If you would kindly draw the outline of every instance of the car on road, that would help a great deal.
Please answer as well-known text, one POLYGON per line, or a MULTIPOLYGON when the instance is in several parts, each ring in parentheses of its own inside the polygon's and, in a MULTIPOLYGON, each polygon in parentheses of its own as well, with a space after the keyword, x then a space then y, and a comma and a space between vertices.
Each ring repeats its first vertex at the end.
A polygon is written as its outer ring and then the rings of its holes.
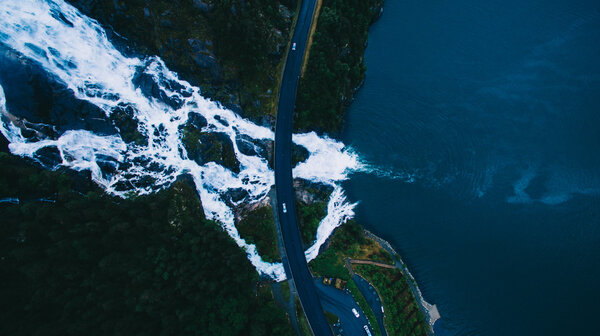
POLYGON ((381 312, 384 313, 384 308, 385 307, 381 306, 381 312))
POLYGON ((296 44, 295 41, 292 45, 292 50, 294 50, 295 52, 296 48, 296 44))
POLYGON ((356 309, 354 308, 352 308, 352 311, 356 318, 358 318, 360 316, 356 309))
POLYGON ((372 335, 367 325, 364 325, 363 328, 368 336, 372 336, 372 335))
POLYGON ((287 213, 286 203, 282 203, 282 211, 283 213, 287 213))

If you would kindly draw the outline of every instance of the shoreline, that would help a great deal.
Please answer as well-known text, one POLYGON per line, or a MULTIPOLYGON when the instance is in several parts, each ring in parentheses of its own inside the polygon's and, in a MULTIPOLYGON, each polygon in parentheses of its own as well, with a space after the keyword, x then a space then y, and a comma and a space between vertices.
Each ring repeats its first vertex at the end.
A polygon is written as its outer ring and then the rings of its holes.
POLYGON ((367 229, 363 228, 364 235, 374 240, 382 246, 385 250, 391 254, 395 261, 396 267, 409 279, 408 283, 419 304, 419 307, 424 314, 428 317, 428 323, 432 334, 434 333, 433 329, 435 322, 441 318, 441 316, 436 305, 430 303, 425 300, 419 287, 416 281, 408 269, 408 268, 402 259, 401 255, 397 253, 391 244, 387 241, 376 235, 367 229))

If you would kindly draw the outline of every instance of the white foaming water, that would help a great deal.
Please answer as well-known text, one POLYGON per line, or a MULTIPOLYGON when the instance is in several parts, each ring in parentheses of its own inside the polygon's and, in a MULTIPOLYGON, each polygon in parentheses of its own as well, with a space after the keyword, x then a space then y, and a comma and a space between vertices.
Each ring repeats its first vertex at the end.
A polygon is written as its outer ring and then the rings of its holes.
MULTIPOLYGON (((74 130, 65 132, 58 140, 44 140, 32 143, 20 142, 14 142, 10 144, 10 149, 13 154, 24 156, 33 157, 39 149, 53 146, 57 148, 60 154, 63 165, 79 171, 84 170, 90 170, 92 178, 107 189, 107 180, 103 178, 101 169, 98 163, 100 161, 99 156, 114 158, 118 163, 124 159, 122 154, 126 149, 125 143, 117 136, 98 136, 91 132, 83 130, 74 130)), ((112 165, 116 169, 116 162, 112 165)))
POLYGON ((317 232, 315 243, 305 251, 307 261, 315 259, 318 255, 320 247, 324 244, 327 239, 337 227, 354 217, 354 208, 358 203, 350 204, 348 203, 341 187, 336 185, 330 197, 327 208, 327 215, 320 223, 317 232))
POLYGON ((347 179, 347 172, 352 171, 364 170, 365 166, 360 160, 357 154, 353 152, 350 148, 345 147, 343 143, 331 139, 327 137, 322 138, 313 132, 302 134, 293 134, 293 142, 306 148, 311 154, 307 160, 297 165, 293 170, 294 177, 301 178, 330 185, 334 185, 337 182, 347 179))
MULTIPOLYGON (((21 132, 18 119, 7 112, 4 91, 0 85, 1 132, 10 142, 9 148, 12 153, 33 158, 41 148, 56 148, 64 166, 79 170, 90 170, 94 181, 103 187, 109 193, 123 197, 130 193, 146 194, 168 186, 183 172, 192 176, 201 199, 207 218, 217 220, 241 248, 246 250, 249 259, 259 272, 280 280, 286 279, 282 264, 264 262, 257 252, 255 245, 246 243, 235 229, 233 212, 222 197, 231 189, 242 189, 249 195, 237 202, 255 202, 264 198, 274 182, 274 175, 265 158, 242 154, 235 139, 243 134, 257 141, 274 139, 274 134, 270 129, 256 125, 200 95, 200 90, 181 80, 156 56, 143 60, 125 57, 112 46, 101 26, 62 0, 0 0, 0 43, 36 62, 52 76, 72 90, 76 98, 88 101, 99 107, 109 116, 116 108, 131 107, 140 132, 148 138, 144 146, 124 142, 120 136, 102 136, 86 130, 70 130, 55 138, 36 140, 27 139, 21 132), (200 113, 209 123, 202 131, 224 133, 230 138, 236 157, 240 163, 240 170, 237 174, 217 164, 211 162, 201 165, 189 159, 181 141, 180 126, 186 124, 190 112, 200 113), (151 78, 163 94, 159 97, 148 97, 133 82, 140 75, 151 78), (99 161, 112 167, 110 172, 102 171, 99 161)), ((364 169, 356 154, 339 142, 310 133, 294 135, 294 142, 307 148, 310 153, 309 158, 292 171, 296 177, 335 186, 328 205, 328 213, 319 226, 315 244, 306 251, 307 259, 315 259, 320 247, 335 228, 353 216, 354 204, 348 204, 342 190, 335 183, 346 179, 349 171, 364 169)))

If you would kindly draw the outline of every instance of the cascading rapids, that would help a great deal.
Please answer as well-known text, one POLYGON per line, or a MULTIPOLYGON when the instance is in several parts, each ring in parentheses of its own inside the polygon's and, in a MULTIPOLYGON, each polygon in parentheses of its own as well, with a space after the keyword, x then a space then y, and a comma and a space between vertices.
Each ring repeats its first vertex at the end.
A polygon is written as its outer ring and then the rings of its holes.
MULTIPOLYGON (((43 148, 56 149, 60 155, 61 164, 76 170, 90 170, 93 180, 110 193, 124 198, 128 193, 146 194, 168 186, 181 174, 186 173, 192 176, 201 199, 206 216, 219 222, 241 248, 246 250, 249 259, 259 272, 280 280, 286 279, 282 264, 264 262, 258 254, 254 245, 246 243, 239 235, 234 225, 234 213, 222 197, 227 191, 235 189, 246 191, 244 202, 256 202, 264 198, 274 183, 274 175, 264 157, 242 154, 235 139, 242 137, 256 141, 273 140, 274 134, 270 129, 258 126, 213 102, 202 97, 199 89, 179 79, 176 74, 168 70, 160 57, 150 57, 143 60, 125 57, 112 46, 101 26, 62 0, 0 0, 0 44, 41 66, 46 72, 73 92, 76 98, 97 105, 109 118, 114 111, 125 107, 132 111, 140 133, 144 135, 145 143, 125 142, 120 135, 99 135, 89 130, 68 130, 59 135, 33 138, 24 135, 17 118, 7 110, 4 91, 0 85, 0 111, 2 120, 0 130, 10 143, 9 148, 13 154, 35 158, 36 153, 43 148), (181 140, 181 126, 185 125, 191 112, 201 114, 208 121, 201 131, 225 133, 232 142, 235 155, 240 164, 240 173, 235 173, 213 162, 201 165, 189 159, 181 140), (141 75, 151 79, 158 89, 159 94, 144 93, 133 81, 141 75)), ((310 157, 293 170, 294 176, 335 187, 328 204, 328 213, 319 226, 316 242, 305 252, 309 260, 316 257, 320 247, 335 228, 353 216, 354 204, 348 204, 342 190, 336 183, 347 178, 347 173, 362 167, 357 155, 334 140, 310 133, 294 135, 293 141, 309 150, 310 157)))

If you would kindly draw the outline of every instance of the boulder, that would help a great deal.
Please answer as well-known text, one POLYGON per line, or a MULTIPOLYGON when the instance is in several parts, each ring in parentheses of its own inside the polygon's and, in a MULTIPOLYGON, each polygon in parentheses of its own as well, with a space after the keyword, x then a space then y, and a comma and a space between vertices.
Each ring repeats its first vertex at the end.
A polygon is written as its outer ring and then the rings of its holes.
POLYGON ((292 146, 291 154, 292 162, 292 167, 295 167, 298 163, 303 162, 307 160, 310 154, 307 149, 302 146, 297 145, 293 143, 292 146))
POLYGON ((193 0, 193 7, 205 13, 209 12, 213 9, 214 5, 210 3, 208 3, 202 0, 193 0))
POLYGON ((36 63, 20 57, 13 51, 0 47, 0 80, 6 99, 6 108, 18 126, 27 134, 35 134, 36 139, 55 139, 66 131, 83 129, 88 130, 100 135, 113 135, 118 132, 103 110, 88 101, 77 99, 72 91, 61 82, 50 76, 36 63))
POLYGON ((186 125, 182 130, 182 141, 189 158, 195 161, 200 165, 210 162, 214 162, 225 167, 235 173, 240 173, 240 164, 236 157, 232 142, 227 134, 218 132, 204 132, 190 125, 186 125))
POLYGON ((333 187, 326 185, 312 182, 307 180, 296 178, 293 182, 296 200, 297 200, 306 204, 311 204, 317 202, 328 202, 329 196, 333 191, 333 187))

